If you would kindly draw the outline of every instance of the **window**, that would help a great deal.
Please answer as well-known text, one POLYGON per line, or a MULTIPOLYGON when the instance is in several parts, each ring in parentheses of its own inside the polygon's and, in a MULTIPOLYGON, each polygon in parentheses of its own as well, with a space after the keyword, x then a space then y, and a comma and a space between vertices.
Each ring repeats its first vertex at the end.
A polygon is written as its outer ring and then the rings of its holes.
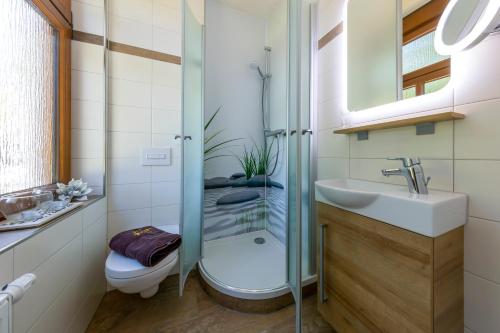
POLYGON ((408 98, 434 92, 442 88, 448 83, 450 75, 450 61, 449 57, 442 56, 436 53, 433 42, 436 27, 442 12, 448 1, 446 0, 433 0, 404 18, 403 23, 404 30, 402 63, 403 67, 403 98, 408 98))
POLYGON ((404 45, 402 49, 403 65, 403 75, 407 74, 444 60, 449 59, 449 57, 440 55, 435 51, 434 42, 435 31, 432 31, 404 45))
POLYGON ((61 84, 68 84, 67 58, 69 54, 67 50, 69 23, 57 20, 48 10, 53 8, 43 4, 43 1, 34 1, 41 4, 40 8, 25 0, 1 0, 0 5, 0 86, 0 195, 50 184, 67 178, 68 159, 66 154, 68 141, 61 142, 68 134, 68 105, 69 90, 61 84))

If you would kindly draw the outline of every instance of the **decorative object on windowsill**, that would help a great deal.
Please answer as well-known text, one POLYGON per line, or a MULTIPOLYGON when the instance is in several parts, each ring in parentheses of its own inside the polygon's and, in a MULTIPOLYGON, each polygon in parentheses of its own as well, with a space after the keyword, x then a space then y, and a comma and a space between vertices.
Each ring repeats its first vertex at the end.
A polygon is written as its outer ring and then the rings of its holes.
POLYGON ((59 201, 54 201, 54 193, 45 189, 37 189, 32 192, 24 192, 11 194, 0 197, 0 211, 7 219, 0 221, 0 231, 5 231, 30 228, 42 226, 43 224, 47 223, 79 206, 82 203, 71 203, 71 197, 66 197, 59 201))
POLYGON ((58 197, 61 201, 68 200, 69 203, 73 198, 77 201, 84 201, 88 200, 87 195, 93 191, 92 189, 88 187, 87 183, 80 179, 78 180, 72 179, 67 185, 62 183, 57 183, 57 188, 56 192, 59 196, 58 197))

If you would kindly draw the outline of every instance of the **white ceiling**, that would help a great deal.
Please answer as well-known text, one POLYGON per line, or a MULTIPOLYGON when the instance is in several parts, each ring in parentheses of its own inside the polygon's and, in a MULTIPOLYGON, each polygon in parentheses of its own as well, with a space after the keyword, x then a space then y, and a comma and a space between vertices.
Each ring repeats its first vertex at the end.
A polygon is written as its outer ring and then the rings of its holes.
MULTIPOLYGON (((268 16, 279 2, 284 0, 216 0, 221 3, 231 7, 248 13, 257 16, 264 18, 268 17, 268 16)), ((407 15, 431 1, 432 0, 402 0, 402 4, 403 16, 407 15)))
POLYGON ((284 0, 217 0, 221 3, 231 7, 248 13, 259 17, 266 18, 280 1, 284 0))
POLYGON ((414 11, 419 8, 431 1, 432 0, 402 0, 402 8, 403 16, 406 16, 414 11))

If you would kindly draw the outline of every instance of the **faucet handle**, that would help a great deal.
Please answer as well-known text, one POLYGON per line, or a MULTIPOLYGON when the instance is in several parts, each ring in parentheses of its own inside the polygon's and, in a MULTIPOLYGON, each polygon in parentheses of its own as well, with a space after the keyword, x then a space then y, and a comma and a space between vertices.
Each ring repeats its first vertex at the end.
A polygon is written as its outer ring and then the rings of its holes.
POLYGON ((399 160, 403 162, 404 167, 410 167, 412 166, 421 164, 420 158, 416 157, 410 158, 412 157, 397 157, 395 158, 387 158, 387 160, 399 160))

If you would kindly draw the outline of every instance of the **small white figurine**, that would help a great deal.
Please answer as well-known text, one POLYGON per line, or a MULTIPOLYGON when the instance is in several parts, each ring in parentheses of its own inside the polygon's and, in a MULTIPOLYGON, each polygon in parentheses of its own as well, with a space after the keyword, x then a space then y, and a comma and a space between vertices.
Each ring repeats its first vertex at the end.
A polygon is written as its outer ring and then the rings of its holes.
POLYGON ((59 194, 59 200, 69 200, 70 202, 73 197, 78 201, 87 201, 87 194, 91 193, 93 190, 87 186, 87 183, 83 182, 82 179, 77 180, 73 179, 66 185, 62 183, 57 183, 57 188, 56 193, 59 194))

